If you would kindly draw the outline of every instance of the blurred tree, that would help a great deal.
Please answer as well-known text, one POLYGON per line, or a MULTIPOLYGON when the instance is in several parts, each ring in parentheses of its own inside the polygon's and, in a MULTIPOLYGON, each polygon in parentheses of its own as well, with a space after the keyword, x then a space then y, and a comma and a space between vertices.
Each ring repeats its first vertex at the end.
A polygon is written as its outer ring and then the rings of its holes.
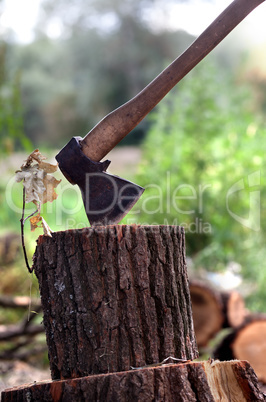
MULTIPOLYGON (((148 29, 151 30, 150 22, 151 18, 149 18, 153 11, 160 9, 161 16, 171 1, 172 0, 141 0, 137 1, 131 0, 74 0, 70 3, 66 0, 59 0, 55 2, 52 0, 43 0, 43 17, 41 20, 41 30, 47 32, 52 24, 56 23, 60 26, 64 36, 72 35, 74 31, 76 32, 87 31, 95 28, 102 33, 109 33, 113 30, 119 30, 121 25, 126 21, 133 20, 144 26, 148 26, 148 29)), ((129 37, 131 35, 130 26, 128 26, 129 37)), ((185 2, 190 0, 179 0, 180 3, 185 2)))
POLYGON ((71 130, 79 124, 79 117, 77 114, 75 100, 76 96, 73 89, 73 85, 71 81, 71 74, 68 68, 67 56, 64 49, 56 42, 52 41, 45 36, 30 44, 22 47, 17 46, 13 51, 10 63, 11 68, 15 65, 21 73, 22 97, 23 101, 25 121, 25 129, 30 139, 37 145, 44 144, 51 145, 58 145, 58 140, 62 134, 68 135, 71 130))
MULTIPOLYGON (((25 110, 26 131, 36 145, 45 142, 51 146, 61 146, 73 135, 83 135, 108 113, 132 97, 139 91, 163 69, 168 61, 172 61, 192 41, 192 37, 183 32, 177 33, 164 32, 154 33, 139 16, 143 7, 152 1, 143 1, 135 3, 131 1, 102 2, 88 1, 90 2, 76 1, 68 3, 61 1, 49 3, 39 27, 36 41, 15 51, 12 64, 20 67, 22 74, 23 103, 25 110), (53 41, 46 36, 47 26, 53 19, 54 14, 58 13, 64 28, 62 37, 53 41), (111 9, 116 16, 116 22, 112 27, 108 26, 111 9)), ((143 137, 147 122, 143 122, 126 141, 139 139, 143 137)))
MULTIPOLYGON (((183 80, 174 91, 162 101, 152 119, 152 126, 145 141, 143 149, 143 162, 135 182, 147 188, 136 209, 141 211, 137 216, 139 223, 156 224, 179 224, 185 226, 188 252, 196 264, 212 271, 224 267, 233 260, 242 265, 242 275, 257 281, 257 277, 264 278, 262 269, 266 254, 265 249, 266 217, 264 203, 266 198, 264 150, 266 146, 266 127, 257 115, 252 112, 251 104, 252 97, 247 87, 235 85, 233 78, 220 69, 218 65, 210 66, 208 57, 183 80)), ((266 287, 264 280, 258 285, 266 287)))

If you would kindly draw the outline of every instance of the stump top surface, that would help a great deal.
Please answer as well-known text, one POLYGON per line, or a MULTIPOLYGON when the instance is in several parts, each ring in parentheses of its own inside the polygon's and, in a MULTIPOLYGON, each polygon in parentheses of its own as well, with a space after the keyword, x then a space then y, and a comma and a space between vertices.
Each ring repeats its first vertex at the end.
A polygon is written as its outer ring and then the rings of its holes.
POLYGON ((177 397, 184 402, 189 402, 202 400, 215 401, 217 395, 222 395, 224 399, 233 402, 243 402, 248 400, 265 401, 264 394, 259 390, 255 374, 248 362, 235 360, 227 362, 212 361, 198 362, 189 362, 174 364, 167 364, 154 367, 145 367, 129 371, 94 375, 75 379, 51 381, 44 381, 8 389, 3 392, 3 402, 15 400, 26 400, 30 396, 32 401, 45 400, 49 401, 72 400, 103 400, 107 401, 120 400, 130 400, 147 402, 163 400, 176 400, 177 397))

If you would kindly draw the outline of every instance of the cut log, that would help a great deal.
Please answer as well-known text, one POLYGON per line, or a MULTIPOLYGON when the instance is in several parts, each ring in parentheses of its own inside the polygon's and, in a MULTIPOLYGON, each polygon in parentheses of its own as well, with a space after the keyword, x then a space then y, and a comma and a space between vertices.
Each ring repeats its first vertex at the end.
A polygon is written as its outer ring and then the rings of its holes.
POLYGON ((198 356, 194 332, 189 288, 185 258, 185 240, 183 228, 174 226, 118 226, 94 227, 70 231, 53 233, 52 238, 43 236, 39 238, 35 255, 34 269, 39 282, 52 379, 61 379, 83 377, 87 375, 129 370, 131 366, 138 367, 158 362, 170 356, 187 360, 192 360, 198 356))
POLYGON ((231 327, 235 328, 242 324, 248 314, 242 297, 237 291, 221 291, 214 289, 212 285, 198 280, 192 280, 190 283, 190 288, 192 304, 193 317, 197 343, 201 347, 206 346, 211 339, 223 328, 231 327))
POLYGON ((224 401, 237 402, 266 401, 265 395, 259 390, 257 378, 249 363, 244 361, 216 362, 190 362, 185 364, 167 365, 159 367, 145 368, 124 372, 89 376, 81 378, 58 381, 46 381, 5 390, 2 394, 2 402, 25 401, 82 401, 98 401, 111 402, 115 401, 154 402, 166 401, 181 402, 213 402, 224 401))
POLYGON ((224 314, 225 319, 223 325, 224 328, 231 327, 236 328, 242 324, 245 320, 248 314, 243 297, 236 291, 222 291, 221 294, 223 304, 224 314))
POLYGON ((214 357, 222 360, 235 359, 233 358, 248 360, 254 369, 260 381, 266 384, 266 358, 265 360, 266 352, 266 315, 255 315, 247 318, 244 324, 243 324, 223 339, 214 352, 214 357))
POLYGON ((221 330, 224 320, 223 306, 223 302, 220 293, 212 288, 207 284, 200 281, 190 281, 190 287, 192 306, 194 325, 197 343, 200 347, 206 346, 210 339, 221 330))

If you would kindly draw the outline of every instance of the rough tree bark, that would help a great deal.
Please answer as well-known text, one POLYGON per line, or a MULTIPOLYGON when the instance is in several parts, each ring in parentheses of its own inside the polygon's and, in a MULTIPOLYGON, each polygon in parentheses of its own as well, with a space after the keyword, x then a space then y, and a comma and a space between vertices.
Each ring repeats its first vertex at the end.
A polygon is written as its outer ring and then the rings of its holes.
POLYGON ((265 401, 265 396, 259 389, 256 375, 248 362, 232 361, 230 362, 197 362, 175 365, 167 365, 162 367, 148 368, 123 372, 99 375, 93 375, 81 378, 58 381, 41 382, 5 390, 2 395, 2 402, 25 401, 62 401, 66 402, 79 401, 97 401, 112 402, 116 401, 125 402, 131 401, 138 402, 216 402, 220 401, 245 402, 265 401))
POLYGON ((170 356, 187 360, 192 360, 198 356, 194 333, 190 297, 185 258, 185 241, 183 228, 174 226, 120 226, 115 226, 86 228, 86 229, 54 233, 52 238, 41 236, 38 241, 35 256, 34 268, 39 282, 52 378, 57 379, 75 378, 95 374, 129 370, 131 366, 138 367, 159 362, 170 356))

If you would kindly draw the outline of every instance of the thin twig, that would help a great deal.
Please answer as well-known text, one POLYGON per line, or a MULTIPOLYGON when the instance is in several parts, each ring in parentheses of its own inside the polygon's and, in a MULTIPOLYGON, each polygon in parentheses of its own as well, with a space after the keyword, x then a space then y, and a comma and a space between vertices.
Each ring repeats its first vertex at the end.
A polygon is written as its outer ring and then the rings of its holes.
POLYGON ((21 237, 22 245, 24 256, 25 261, 27 269, 28 269, 29 273, 33 273, 33 269, 29 264, 26 250, 24 236, 24 224, 25 222, 31 215, 24 219, 25 213, 25 188, 23 185, 23 203, 22 212, 22 216, 20 220, 21 224, 21 237))
POLYGON ((30 325, 32 321, 39 313, 42 309, 42 308, 41 304, 40 306, 36 307, 35 311, 31 311, 30 314, 28 314, 26 318, 21 322, 21 326, 25 329, 30 325))
POLYGON ((37 208, 33 213, 29 215, 24 219, 23 220, 23 226, 25 224, 26 220, 33 216, 34 215, 38 212, 39 212, 39 208, 37 208))

